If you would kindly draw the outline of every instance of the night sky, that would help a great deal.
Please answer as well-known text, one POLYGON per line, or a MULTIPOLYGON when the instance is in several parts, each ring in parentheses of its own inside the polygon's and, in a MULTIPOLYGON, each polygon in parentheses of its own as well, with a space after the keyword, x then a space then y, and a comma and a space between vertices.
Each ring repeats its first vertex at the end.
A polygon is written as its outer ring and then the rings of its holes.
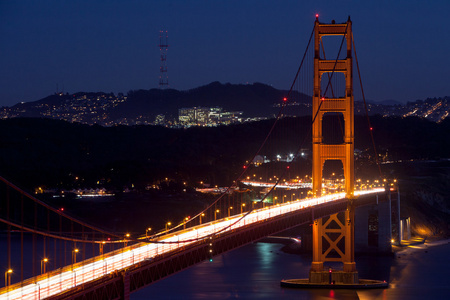
POLYGON ((379 101, 392 99, 403 102, 432 97, 450 96, 449 72, 450 60, 450 0, 418 1, 413 0, 399 1, 392 0, 362 1, 266 1, 260 0, 194 1, 99 1, 95 0, 81 1, 12 1, 0 0, 0 106, 37 100, 55 92, 57 87, 65 92, 127 92, 132 89, 148 89, 158 87, 160 59, 158 43, 160 29, 169 31, 168 68, 170 88, 186 90, 215 81, 235 83, 261 82, 280 89, 288 89, 298 67, 314 23, 316 12, 321 22, 345 22, 350 14, 367 99, 379 101))

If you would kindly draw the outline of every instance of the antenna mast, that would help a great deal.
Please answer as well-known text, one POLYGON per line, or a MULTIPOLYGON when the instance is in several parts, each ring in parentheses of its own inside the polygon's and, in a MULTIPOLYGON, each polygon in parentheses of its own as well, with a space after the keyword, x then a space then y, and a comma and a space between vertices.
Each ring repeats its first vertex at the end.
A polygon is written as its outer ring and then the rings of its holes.
POLYGON ((160 30, 159 32, 159 36, 160 58, 161 62, 160 69, 159 84, 159 88, 162 89, 168 86, 169 85, 168 81, 167 66, 167 53, 169 45, 168 44, 168 31, 166 30, 167 31, 160 30))

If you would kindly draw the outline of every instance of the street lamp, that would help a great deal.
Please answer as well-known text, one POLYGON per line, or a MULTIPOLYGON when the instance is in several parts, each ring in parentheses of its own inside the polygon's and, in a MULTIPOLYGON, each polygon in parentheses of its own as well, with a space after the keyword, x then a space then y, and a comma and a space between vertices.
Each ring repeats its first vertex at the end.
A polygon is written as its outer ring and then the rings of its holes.
POLYGON ((246 204, 244 203, 242 203, 241 206, 241 215, 243 211, 243 207, 244 208, 246 204))
POLYGON ((150 228, 149 226, 146 230, 146 238, 148 238, 148 232, 152 230, 151 226, 150 228))
POLYGON ((234 209, 233 208, 232 206, 228 208, 228 217, 230 217, 230 210, 234 209))
POLYGON ((130 235, 129 233, 126 233, 124 241, 124 247, 126 247, 128 242, 128 237, 129 239, 130 235))
POLYGON ((282 202, 284 205, 286 195, 283 195, 282 202))
POLYGON ((186 228, 186 224, 189 219, 189 217, 187 217, 184 219, 183 228, 184 230, 186 228))
POLYGON ((291 202, 293 202, 293 196, 295 196, 295 193, 294 193, 292 194, 291 195, 291 202))
POLYGON ((8 269, 5 273, 5 287, 8 287, 10 285, 11 281, 11 275, 9 275, 13 273, 13 270, 12 269, 8 269))
POLYGON ((273 203, 275 206, 278 198, 276 195, 274 198, 274 203, 273 203))
POLYGON ((41 260, 41 276, 44 273, 46 273, 46 263, 48 262, 48 258, 45 258, 41 260))
POLYGON ((79 251, 79 249, 75 248, 72 252, 72 264, 76 263, 76 256, 79 251))
POLYGON ((221 212, 220 211, 218 208, 216 211, 215 209, 214 216, 214 221, 216 221, 216 217, 217 213, 221 212))
POLYGON ((171 226, 171 222, 167 222, 165 226, 165 230, 167 231, 169 229, 167 228, 171 226))
POLYGON ((206 214, 202 213, 200 215, 200 226, 202 223, 202 217, 206 216, 204 215, 206 214))
POLYGON ((107 243, 105 241, 101 241, 103 242, 99 244, 99 252, 102 256, 103 254, 104 245, 107 243))

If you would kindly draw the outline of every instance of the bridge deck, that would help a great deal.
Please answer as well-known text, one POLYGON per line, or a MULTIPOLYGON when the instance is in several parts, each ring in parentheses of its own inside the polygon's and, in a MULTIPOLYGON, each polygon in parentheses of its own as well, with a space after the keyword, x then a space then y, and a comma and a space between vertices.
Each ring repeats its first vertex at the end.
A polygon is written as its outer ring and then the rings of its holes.
MULTIPOLYGON (((84 294, 96 290, 100 287, 109 299, 119 298, 123 297, 124 284, 129 286, 128 291, 133 291, 206 259, 209 255, 209 249, 215 255, 228 251, 266 236, 301 224, 345 209, 346 202, 344 193, 337 193, 315 198, 303 199, 245 213, 171 233, 153 240, 149 243, 140 243, 130 246, 99 256, 29 279, 25 281, 0 290, 0 298, 11 299, 37 299, 54 296, 58 298, 76 298, 78 293, 84 294), (209 239, 214 233, 214 242, 211 247, 209 239), (341 206, 330 210, 326 208, 337 204, 341 206), (304 217, 300 219, 297 214, 303 210, 304 217), (265 224, 271 226, 260 226, 261 222, 265 224), (307 212, 306 208, 315 208, 307 212)), ((383 188, 356 192, 357 195, 384 193, 383 188)))

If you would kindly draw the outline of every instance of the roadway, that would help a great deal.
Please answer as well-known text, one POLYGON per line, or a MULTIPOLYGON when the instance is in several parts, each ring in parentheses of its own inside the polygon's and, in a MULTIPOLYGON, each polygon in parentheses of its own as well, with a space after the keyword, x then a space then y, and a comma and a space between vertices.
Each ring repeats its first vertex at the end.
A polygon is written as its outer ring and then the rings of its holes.
MULTIPOLYGON (((268 219, 313 206, 346 198, 344 193, 335 193, 320 197, 303 199, 254 210, 250 213, 239 214, 212 222, 174 232, 152 239, 150 243, 143 242, 92 258, 24 281, 13 285, 0 290, 0 299, 42 299, 59 293, 129 267, 145 260, 151 260, 157 256, 177 249, 205 238, 215 233, 233 230, 258 222, 264 219, 268 219)), ((372 188, 374 189, 354 192, 356 196, 360 195, 384 192, 384 188, 372 188)))

